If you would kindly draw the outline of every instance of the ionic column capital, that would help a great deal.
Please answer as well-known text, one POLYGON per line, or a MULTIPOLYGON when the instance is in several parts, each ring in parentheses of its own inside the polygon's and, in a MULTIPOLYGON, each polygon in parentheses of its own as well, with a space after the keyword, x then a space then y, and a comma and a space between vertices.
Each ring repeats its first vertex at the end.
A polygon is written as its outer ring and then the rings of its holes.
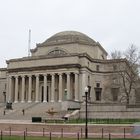
POLYGON ((21 75, 22 78, 25 78, 25 75, 21 75))
POLYGON ((50 73, 51 76, 55 76, 55 73, 50 73))
POLYGON ((35 74, 35 77, 39 77, 39 74, 35 74))
POLYGON ((9 75, 8 78, 11 79, 12 79, 12 75, 9 75))
POLYGON ((31 73, 30 75, 26 75, 29 77, 32 77, 31 73))
POLYGON ((75 75, 79 75, 79 73, 78 72, 74 72, 75 75))
POLYGON ((46 77, 47 77, 48 73, 44 73, 43 76, 46 77))
POLYGON ((14 75, 15 78, 17 79, 19 76, 18 75, 14 75))
POLYGON ((64 74, 62 73, 58 73, 59 76, 62 76, 64 74))
POLYGON ((66 75, 70 75, 71 73, 70 72, 66 72, 66 75))

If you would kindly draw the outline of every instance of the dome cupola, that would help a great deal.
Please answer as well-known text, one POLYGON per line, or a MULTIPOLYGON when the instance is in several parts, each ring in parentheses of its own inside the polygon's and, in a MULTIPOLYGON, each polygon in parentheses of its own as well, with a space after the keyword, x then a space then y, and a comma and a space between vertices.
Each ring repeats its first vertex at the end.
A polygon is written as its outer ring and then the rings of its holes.
POLYGON ((88 45, 95 45, 96 42, 92 39, 86 35, 82 33, 75 31, 65 31, 57 33, 49 38, 45 41, 42 43, 37 45, 45 46, 56 45, 63 44, 76 43, 88 45))

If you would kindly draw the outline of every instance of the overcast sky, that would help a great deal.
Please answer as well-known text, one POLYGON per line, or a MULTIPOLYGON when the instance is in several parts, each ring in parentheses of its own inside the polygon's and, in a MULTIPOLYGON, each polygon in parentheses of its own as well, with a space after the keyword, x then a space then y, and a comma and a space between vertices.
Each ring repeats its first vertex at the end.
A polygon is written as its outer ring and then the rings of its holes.
POLYGON ((0 67, 6 67, 6 62, 4 61, 9 59, 23 57, 28 55, 28 33, 31 28, 31 48, 35 48, 36 43, 40 43, 44 41, 51 36, 58 32, 69 30, 73 30, 81 32, 87 35, 100 43, 106 50, 109 53, 115 50, 119 50, 123 51, 127 48, 133 43, 140 48, 140 0, 0 0, 0 67))

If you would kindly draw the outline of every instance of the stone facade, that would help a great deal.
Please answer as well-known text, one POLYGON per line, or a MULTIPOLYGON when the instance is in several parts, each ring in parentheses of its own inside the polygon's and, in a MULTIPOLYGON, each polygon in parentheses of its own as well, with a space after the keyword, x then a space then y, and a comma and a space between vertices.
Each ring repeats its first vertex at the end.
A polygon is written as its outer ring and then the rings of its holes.
MULTIPOLYGON (((31 50, 31 56, 17 59, 12 59, 7 61, 7 69, 0 69, 0 101, 2 102, 7 101, 11 101, 15 103, 19 102, 23 103, 24 102, 63 102, 69 100, 79 102, 83 101, 83 96, 85 93, 84 89, 87 85, 91 86, 90 99, 91 102, 102 103, 114 102, 116 103, 120 102, 119 98, 120 99, 123 92, 121 89, 121 81, 117 77, 118 77, 115 71, 114 65, 121 61, 122 65, 126 64, 124 60, 118 60, 116 61, 107 59, 107 53, 103 47, 97 42, 85 35, 85 34, 73 31, 64 31, 66 32, 61 32, 54 35, 42 43, 38 44, 35 48, 31 50)), ((131 103, 135 103, 134 94, 131 99, 131 103)))

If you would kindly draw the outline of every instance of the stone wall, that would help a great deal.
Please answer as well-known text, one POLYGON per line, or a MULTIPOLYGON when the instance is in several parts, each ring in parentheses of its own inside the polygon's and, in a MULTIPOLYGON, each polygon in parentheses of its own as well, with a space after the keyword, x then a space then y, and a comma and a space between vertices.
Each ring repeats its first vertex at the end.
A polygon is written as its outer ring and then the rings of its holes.
POLYGON ((6 79, 6 71, 7 70, 3 69, 1 70, 0 71, 0 103, 1 103, 5 102, 6 94, 6 85, 7 87, 6 82, 7 82, 6 79))
MULTIPOLYGON (((140 108, 132 107, 134 108, 128 108, 124 105, 112 104, 91 104, 93 105, 88 105, 88 118, 119 118, 117 119, 122 118, 127 119, 131 118, 129 119, 138 118, 139 120, 140 116, 140 108)), ((80 112, 80 118, 85 118, 85 106, 86 105, 82 104, 80 112)))

